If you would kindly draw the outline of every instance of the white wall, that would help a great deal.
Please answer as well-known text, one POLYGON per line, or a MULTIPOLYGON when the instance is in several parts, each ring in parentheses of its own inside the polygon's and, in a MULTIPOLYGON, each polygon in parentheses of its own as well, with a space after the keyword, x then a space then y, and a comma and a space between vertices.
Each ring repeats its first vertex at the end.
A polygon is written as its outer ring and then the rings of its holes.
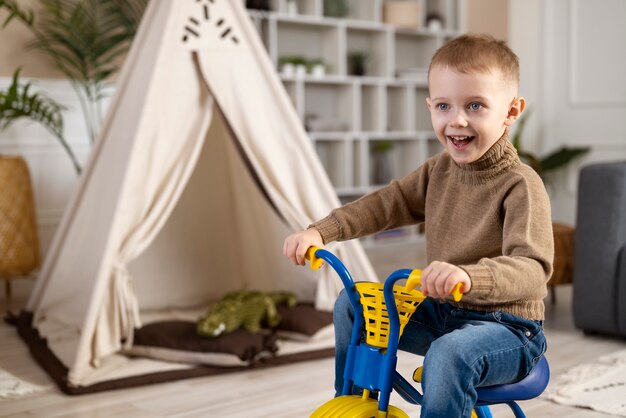
POLYGON ((523 2, 509 0, 509 43, 521 58, 522 76, 521 90, 534 112, 524 136, 525 145, 531 150, 543 155, 563 145, 591 147, 592 152, 559 174, 549 185, 553 208, 553 219, 571 224, 575 223, 578 174, 580 167, 594 162, 626 160, 626 72, 622 71, 626 64, 626 50, 624 46, 626 27, 623 23, 626 15, 626 3, 622 0, 599 0, 592 2, 577 0, 527 0, 523 2))

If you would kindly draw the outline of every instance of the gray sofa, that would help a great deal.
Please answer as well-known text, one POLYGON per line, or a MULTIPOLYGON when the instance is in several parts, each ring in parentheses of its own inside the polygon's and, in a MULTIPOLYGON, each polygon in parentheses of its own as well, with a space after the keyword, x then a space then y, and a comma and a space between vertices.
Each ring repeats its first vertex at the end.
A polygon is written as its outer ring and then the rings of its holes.
POLYGON ((626 336, 626 161, 611 163, 594 164, 583 168, 580 173, 578 195, 578 207, 575 240, 573 313, 576 327, 588 332, 595 332, 626 336))

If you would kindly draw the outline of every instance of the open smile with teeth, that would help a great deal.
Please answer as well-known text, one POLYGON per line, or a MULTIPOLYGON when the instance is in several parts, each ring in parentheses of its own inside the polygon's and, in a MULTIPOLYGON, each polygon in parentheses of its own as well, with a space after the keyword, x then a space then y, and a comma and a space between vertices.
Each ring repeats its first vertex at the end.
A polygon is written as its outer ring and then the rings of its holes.
POLYGON ((473 136, 447 136, 447 139, 453 144, 455 148, 460 149, 461 149, 468 145, 475 137, 473 136))

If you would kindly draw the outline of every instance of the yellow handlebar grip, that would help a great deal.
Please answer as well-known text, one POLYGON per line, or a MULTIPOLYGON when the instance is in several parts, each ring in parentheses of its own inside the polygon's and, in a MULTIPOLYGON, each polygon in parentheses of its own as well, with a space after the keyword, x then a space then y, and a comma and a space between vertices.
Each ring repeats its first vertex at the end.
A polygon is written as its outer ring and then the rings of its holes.
POLYGON ((454 287, 451 292, 452 297, 455 302, 459 302, 462 298, 463 292, 463 284, 461 283, 457 283, 454 287))
MULTIPOLYGON (((421 280, 422 270, 418 269, 414 269, 410 274, 405 285, 405 289, 408 293, 421 285, 421 280)), ((458 302, 462 299, 463 291, 463 283, 457 283, 452 290, 450 294, 452 295, 454 301, 458 302)))
POLYGON ((408 293, 421 285, 421 278, 422 270, 418 269, 413 269, 415 270, 412 270, 406 282, 405 287, 405 289, 408 293))
POLYGON ((324 262, 323 259, 319 258, 315 256, 315 252, 320 248, 314 246, 310 246, 307 250, 305 254, 305 259, 309 260, 310 262, 310 268, 313 270, 317 270, 322 266, 324 262))

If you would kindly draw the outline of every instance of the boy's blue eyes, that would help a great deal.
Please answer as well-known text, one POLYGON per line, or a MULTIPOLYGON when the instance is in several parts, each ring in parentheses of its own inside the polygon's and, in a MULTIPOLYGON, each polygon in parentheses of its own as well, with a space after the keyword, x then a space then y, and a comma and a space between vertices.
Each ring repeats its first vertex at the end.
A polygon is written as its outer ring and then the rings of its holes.
MULTIPOLYGON (((476 102, 471 102, 467 107, 469 110, 474 111, 480 110, 483 106, 480 103, 476 102)), ((449 110, 450 106, 445 103, 441 103, 436 105, 437 109, 441 111, 445 111, 449 110)))

